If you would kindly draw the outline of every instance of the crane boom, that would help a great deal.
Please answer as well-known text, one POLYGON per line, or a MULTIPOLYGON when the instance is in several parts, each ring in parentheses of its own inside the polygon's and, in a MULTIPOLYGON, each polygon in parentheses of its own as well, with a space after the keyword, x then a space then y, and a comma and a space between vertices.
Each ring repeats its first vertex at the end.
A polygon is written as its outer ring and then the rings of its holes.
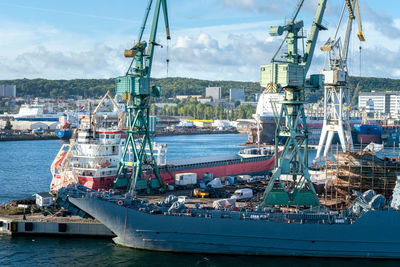
MULTIPOLYGON (((158 45, 155 41, 157 32, 160 9, 161 4, 162 5, 166 30, 167 40, 169 40, 170 36, 168 16, 166 0, 157 0, 153 20, 151 32, 150 34, 149 45, 147 52, 147 56, 144 63, 146 67, 144 70, 143 76, 150 77, 153 58, 154 52, 154 46, 158 45)), ((147 45, 146 41, 142 41, 143 34, 146 27, 147 22, 153 1, 154 0, 149 0, 149 2, 145 12, 145 15, 139 32, 138 41, 133 48, 129 49, 124 52, 125 57, 129 58, 133 58, 127 70, 126 75, 133 71, 132 68, 133 63, 136 61, 137 67, 141 67, 143 59, 137 58, 135 57, 138 52, 141 52, 143 55, 147 45)))
POLYGON ((359 31, 357 35, 360 41, 365 41, 365 37, 363 36, 362 25, 361 17, 360 15, 359 4, 358 0, 355 0, 354 7, 355 12, 358 25, 358 27, 359 31))
POLYGON ((312 60, 316 45, 316 42, 318 38, 319 32, 321 30, 326 30, 327 28, 322 25, 322 21, 323 17, 326 7, 327 0, 321 0, 318 6, 316 14, 313 23, 310 34, 307 40, 307 43, 306 48, 304 54, 302 66, 303 64, 305 68, 305 73, 305 77, 311 65, 312 60))
POLYGON ((347 68, 347 61, 349 46, 350 38, 352 30, 352 26, 353 22, 351 18, 351 16, 349 16, 349 18, 347 22, 346 31, 344 40, 343 44, 342 55, 341 55, 344 65, 346 65, 346 70, 347 68))
POLYGON ((138 38, 138 42, 140 42, 142 38, 144 31, 146 27, 147 21, 151 8, 153 0, 150 0, 148 3, 145 13, 141 28, 140 29, 138 38))
POLYGON ((160 13, 161 5, 162 5, 164 17, 167 39, 168 40, 170 39, 169 24, 168 17, 166 0, 158 0, 156 4, 154 16, 152 26, 153 24, 152 28, 149 41, 148 56, 146 59, 146 65, 148 69, 147 74, 145 74, 149 77, 150 76, 153 59, 154 51, 154 46, 155 46, 159 45, 155 42, 156 37, 158 22, 160 13))
POLYGON ((347 67, 347 61, 349 45, 352 28, 353 20, 356 19, 358 24, 358 28, 359 30, 357 34, 358 37, 361 42, 365 42, 365 37, 363 36, 361 19, 358 0, 346 0, 345 3, 348 9, 349 15, 343 46, 342 53, 342 59, 347 67))

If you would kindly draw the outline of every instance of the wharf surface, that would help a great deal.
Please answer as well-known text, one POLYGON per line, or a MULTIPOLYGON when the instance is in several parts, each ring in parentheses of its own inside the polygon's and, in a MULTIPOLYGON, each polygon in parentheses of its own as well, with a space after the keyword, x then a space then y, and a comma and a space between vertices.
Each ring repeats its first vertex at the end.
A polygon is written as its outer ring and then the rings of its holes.
POLYGON ((59 139, 56 135, 52 134, 44 134, 40 135, 28 134, 22 134, 20 135, 0 135, 0 142, 3 141, 17 141, 36 140, 48 140, 59 139))
POLYGON ((13 236, 22 235, 36 235, 59 236, 78 236, 111 238, 116 236, 106 227, 98 221, 91 219, 84 219, 78 216, 64 217, 55 217, 39 215, 33 215, 31 216, 27 215, 25 221, 22 215, 12 215, 8 216, 0 216, 0 234, 4 234, 13 236))

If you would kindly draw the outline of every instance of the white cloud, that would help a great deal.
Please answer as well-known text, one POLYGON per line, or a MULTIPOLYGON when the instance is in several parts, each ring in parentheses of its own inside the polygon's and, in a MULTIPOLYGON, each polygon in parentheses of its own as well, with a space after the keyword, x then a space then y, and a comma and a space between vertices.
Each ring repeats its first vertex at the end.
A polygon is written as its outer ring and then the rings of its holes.
POLYGON ((74 51, 51 51, 43 46, 38 46, 35 50, 23 53, 14 58, 9 59, 2 57, 0 63, 0 73, 8 77, 0 77, 4 79, 21 78, 25 77, 30 78, 36 78, 40 77, 54 79, 92 78, 96 77, 103 78, 120 75, 124 71, 122 62, 116 58, 119 51, 113 48, 103 45, 98 45, 89 50, 72 52, 74 51))
MULTIPOLYGON (((271 15, 275 15, 287 19, 292 17, 299 1, 297 0, 278 0, 280 1, 272 0, 220 0, 222 4, 226 7, 240 10, 245 11, 252 13, 257 13, 271 15)), ((320 0, 313 0, 311 1, 304 1, 303 5, 301 9, 300 13, 304 13, 308 16, 314 16, 320 0)), ((337 2, 332 2, 328 1, 326 5, 325 15, 329 15, 334 14, 336 17, 337 11, 342 7, 339 7, 337 2)))
MULTIPOLYGON (((0 42, 0 79, 27 78, 69 79, 78 78, 105 78, 114 77, 124 74, 130 60, 123 58, 123 50, 131 45, 136 36, 127 36, 117 33, 105 37, 91 36, 65 31, 50 25, 43 24, 29 25, 13 22, 0 21, 0 35, 5 42, 0 42)), ((234 24, 203 27, 184 28, 171 33, 173 38, 169 45, 169 55, 170 61, 169 76, 189 77, 216 80, 232 80, 259 81, 259 65, 268 63, 278 47, 281 39, 268 36, 268 26, 273 25, 280 25, 279 21, 272 21, 240 22, 234 24)), ((382 32, 378 21, 366 19, 364 25, 364 30, 367 42, 363 43, 363 76, 399 77, 399 56, 400 38, 391 38, 386 32, 382 32)), ((164 46, 163 50, 157 46, 153 68, 153 77, 166 77, 166 43, 161 30, 159 40, 164 46)), ((329 32, 321 32, 310 72, 318 73, 323 66, 325 55, 319 50, 319 46, 336 30, 331 26, 329 32)), ((358 42, 353 38, 350 55, 351 73, 358 74, 358 42)), ((233 0, 223 2, 227 5, 236 5, 250 8, 265 2, 254 0, 233 0)), ((400 19, 392 20, 393 31, 400 30, 400 19)), ((304 22, 309 26, 311 19, 304 22)), ((357 27, 354 23, 354 34, 357 27)), ((292 0, 282 0, 292 2, 292 0)))

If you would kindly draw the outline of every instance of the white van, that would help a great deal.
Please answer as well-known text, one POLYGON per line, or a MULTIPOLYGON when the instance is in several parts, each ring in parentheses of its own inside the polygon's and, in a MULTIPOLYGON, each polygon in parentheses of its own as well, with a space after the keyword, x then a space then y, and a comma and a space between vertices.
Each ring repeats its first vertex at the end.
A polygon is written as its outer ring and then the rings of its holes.
POLYGON ((252 198, 253 197, 253 193, 252 189, 246 188, 242 189, 240 189, 236 190, 232 196, 231 195, 231 199, 242 200, 247 200, 252 198))
POLYGON ((178 202, 181 203, 186 203, 190 202, 190 198, 187 196, 178 196, 178 202))

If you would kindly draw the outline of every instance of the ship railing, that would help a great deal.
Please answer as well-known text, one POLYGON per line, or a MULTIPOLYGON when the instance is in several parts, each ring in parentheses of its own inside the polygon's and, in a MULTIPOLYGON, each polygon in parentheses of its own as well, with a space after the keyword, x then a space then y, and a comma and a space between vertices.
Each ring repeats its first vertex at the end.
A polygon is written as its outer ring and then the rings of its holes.
MULTIPOLYGON (((319 214, 297 213, 284 213, 278 212, 274 213, 266 212, 233 211, 219 210, 211 210, 193 209, 195 210, 187 209, 191 212, 166 212, 163 214, 170 216, 186 216, 206 218, 236 219, 239 220, 255 220, 259 221, 280 222, 301 223, 324 224, 349 224, 352 220, 332 214, 326 213, 319 214)), ((143 211, 146 209, 142 209, 143 211)))

